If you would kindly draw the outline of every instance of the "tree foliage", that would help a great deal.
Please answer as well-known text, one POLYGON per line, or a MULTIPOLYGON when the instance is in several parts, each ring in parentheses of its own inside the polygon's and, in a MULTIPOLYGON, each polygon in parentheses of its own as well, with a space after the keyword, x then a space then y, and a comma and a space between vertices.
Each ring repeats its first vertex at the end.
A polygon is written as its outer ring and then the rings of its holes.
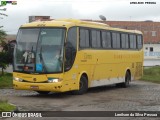
MULTIPOLYGON (((7 34, 6 33, 6 32, 0 29, 0 66, 2 69, 2 76, 4 73, 4 69, 6 69, 6 68, 9 64, 10 63, 12 62, 12 57, 11 59, 12 55, 11 57, 10 54, 9 47, 6 41, 5 40, 7 34)), ((3 17, 1 17, 2 16, 8 16, 6 14, 2 13, 0 13, 0 17, 0 19, 3 19, 3 17)), ((0 25, 0 28, 4 27, 0 25)), ((5 8, 4 11, 6 10, 5 8)), ((1 8, 1 4, 0 6, 1 8)))
POLYGON ((3 42, 3 44, 6 36, 6 35, 5 31, 1 30, 0 31, 0 42, 3 42))
POLYGON ((11 62, 12 59, 10 55, 9 47, 6 41, 5 40, 6 35, 5 31, 1 30, 0 31, 0 66, 2 69, 2 76, 4 73, 4 69, 6 69, 6 68, 12 61, 11 62))

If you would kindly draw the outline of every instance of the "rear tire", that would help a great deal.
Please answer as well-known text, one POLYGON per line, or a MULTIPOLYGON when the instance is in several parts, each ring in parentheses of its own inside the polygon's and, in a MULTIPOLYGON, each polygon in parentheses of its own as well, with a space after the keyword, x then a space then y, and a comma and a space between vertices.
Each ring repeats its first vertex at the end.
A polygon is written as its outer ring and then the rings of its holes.
POLYGON ((79 84, 79 90, 72 91, 73 94, 77 95, 81 95, 85 93, 86 91, 87 93, 88 87, 88 81, 86 77, 85 76, 81 76, 79 84))
POLYGON ((122 87, 126 88, 130 86, 131 77, 129 72, 127 70, 125 77, 125 81, 126 82, 122 83, 122 87))
POLYGON ((46 95, 50 93, 49 91, 35 91, 41 95, 46 95))
POLYGON ((125 77, 125 82, 116 84, 117 87, 121 87, 126 88, 130 86, 131 78, 131 76, 129 72, 127 70, 125 77))

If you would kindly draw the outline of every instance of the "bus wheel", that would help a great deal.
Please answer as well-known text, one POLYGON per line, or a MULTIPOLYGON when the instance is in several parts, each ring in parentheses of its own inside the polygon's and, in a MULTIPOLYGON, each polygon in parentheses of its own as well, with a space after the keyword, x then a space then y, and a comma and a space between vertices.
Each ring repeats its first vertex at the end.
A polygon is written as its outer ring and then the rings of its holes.
POLYGON ((126 82, 122 83, 122 87, 127 88, 125 87, 129 87, 131 79, 130 73, 127 71, 125 77, 125 81, 126 82))
POLYGON ((35 91, 41 95, 45 95, 49 94, 49 91, 35 91))
POLYGON ((130 73, 127 71, 125 77, 125 82, 116 84, 117 87, 121 87, 125 88, 129 87, 129 86, 131 79, 130 73))
POLYGON ((81 95, 85 93, 86 91, 87 93, 88 85, 88 81, 86 77, 85 76, 81 76, 81 78, 79 84, 79 90, 72 91, 73 94, 77 95, 81 95))

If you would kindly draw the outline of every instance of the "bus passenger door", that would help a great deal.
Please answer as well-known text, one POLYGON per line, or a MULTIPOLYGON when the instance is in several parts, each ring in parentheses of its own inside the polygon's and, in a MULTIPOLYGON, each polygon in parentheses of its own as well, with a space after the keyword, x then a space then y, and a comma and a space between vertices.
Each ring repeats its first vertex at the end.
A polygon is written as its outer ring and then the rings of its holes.
POLYGON ((75 67, 74 63, 76 58, 77 50, 77 27, 73 27, 68 30, 67 39, 65 45, 65 51, 64 55, 65 53, 64 60, 64 81, 67 89, 72 90, 74 90, 80 86, 78 85, 80 84, 76 83, 77 75, 78 77, 77 72, 77 67, 75 67))

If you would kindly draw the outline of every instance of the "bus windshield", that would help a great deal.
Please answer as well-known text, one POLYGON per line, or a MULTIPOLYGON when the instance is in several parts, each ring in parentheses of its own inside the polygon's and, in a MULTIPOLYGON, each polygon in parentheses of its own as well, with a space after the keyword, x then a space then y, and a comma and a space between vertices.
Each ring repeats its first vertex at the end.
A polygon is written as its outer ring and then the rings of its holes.
POLYGON ((14 71, 22 72, 37 73, 49 73, 62 72, 62 68, 63 64, 62 65, 63 55, 63 47, 65 35, 65 29, 63 28, 21 28, 18 33, 17 38, 17 43, 15 48, 14 57, 14 71))

